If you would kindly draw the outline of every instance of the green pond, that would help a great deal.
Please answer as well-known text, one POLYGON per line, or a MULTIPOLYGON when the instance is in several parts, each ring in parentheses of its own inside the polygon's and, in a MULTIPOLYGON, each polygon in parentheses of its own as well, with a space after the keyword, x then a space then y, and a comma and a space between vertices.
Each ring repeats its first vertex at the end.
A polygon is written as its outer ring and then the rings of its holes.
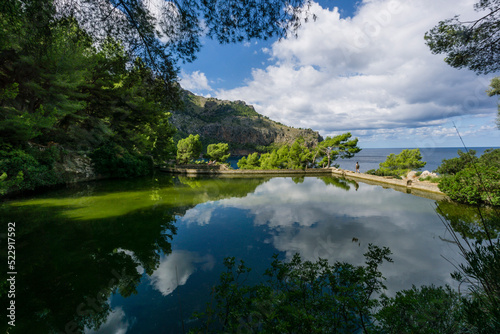
MULTIPOLYGON (((11 200, 0 204, 3 230, 1 242, 5 250, 8 222, 15 222, 16 275, 15 280, 15 325, 9 333, 180 333, 196 323, 191 318, 193 311, 201 311, 210 299, 210 292, 224 268, 222 259, 231 256, 244 260, 252 270, 251 280, 258 281, 275 253, 285 260, 299 252, 304 260, 315 260, 319 257, 361 265, 369 243, 390 248, 395 262, 382 265, 389 295, 412 286, 455 284, 449 276, 460 257, 436 209, 437 204, 444 210, 462 210, 459 206, 442 203, 389 189, 330 177, 222 178, 191 178, 160 173, 152 177, 129 180, 114 180, 80 184, 26 198, 11 200)), ((2 305, 8 304, 3 284, 2 305)), ((7 264, 7 254, 2 252, 2 262, 7 264)), ((0 331, 5 332, 5 323, 0 331)))

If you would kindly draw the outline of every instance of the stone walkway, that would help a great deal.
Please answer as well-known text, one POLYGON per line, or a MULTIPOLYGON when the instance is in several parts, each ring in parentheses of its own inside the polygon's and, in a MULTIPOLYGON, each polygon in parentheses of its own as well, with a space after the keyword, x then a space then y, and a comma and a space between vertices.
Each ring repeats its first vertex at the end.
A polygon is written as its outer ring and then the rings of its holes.
POLYGON ((385 187, 389 187, 398 191, 409 193, 422 197, 424 197, 436 200, 442 200, 447 199, 447 196, 439 190, 437 183, 433 183, 425 181, 420 181, 416 178, 408 179, 397 179, 389 177, 384 177, 354 172, 335 168, 331 170, 333 175, 369 184, 378 185, 385 187))

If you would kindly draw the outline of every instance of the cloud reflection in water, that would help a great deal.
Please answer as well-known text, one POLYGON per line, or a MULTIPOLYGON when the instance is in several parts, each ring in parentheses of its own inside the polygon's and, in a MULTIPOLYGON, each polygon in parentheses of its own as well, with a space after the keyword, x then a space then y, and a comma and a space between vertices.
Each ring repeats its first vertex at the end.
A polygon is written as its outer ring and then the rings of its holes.
POLYGON ((97 331, 86 329, 84 334, 126 334, 130 326, 130 319, 128 319, 124 311, 121 307, 116 307, 108 316, 106 322, 102 325, 100 327, 97 331))
POLYGON ((159 267, 150 277, 152 285, 165 296, 171 294, 179 285, 181 286, 185 284, 190 276, 199 268, 205 271, 213 269, 215 261, 212 255, 201 256, 197 253, 179 250, 173 252, 167 256, 162 257, 159 267))
MULTIPOLYGON (((232 198, 210 203, 210 218, 216 210, 234 208, 244 210, 247 215, 253 216, 253 225, 265 227, 267 235, 266 239, 279 251, 284 252, 289 259, 297 251, 305 260, 315 260, 319 257, 325 258, 332 262, 339 260, 361 265, 364 260, 363 254, 367 249, 369 243, 390 248, 393 253, 394 264, 385 264, 382 269, 388 280, 389 293, 411 287, 411 284, 454 284, 449 274, 454 268, 443 258, 452 259, 456 256, 455 247, 440 240, 439 237, 445 237, 445 229, 434 209, 434 201, 375 186, 360 184, 358 191, 354 191, 354 187, 349 191, 328 185, 319 178, 306 178, 303 183, 296 184, 289 178, 274 178, 243 198, 232 198)), ((205 218, 199 220, 198 224, 206 225, 218 223, 205 218)), ((199 217, 206 217, 198 206, 193 208, 199 217)), ((193 217, 195 212, 189 210, 185 217, 193 217)))

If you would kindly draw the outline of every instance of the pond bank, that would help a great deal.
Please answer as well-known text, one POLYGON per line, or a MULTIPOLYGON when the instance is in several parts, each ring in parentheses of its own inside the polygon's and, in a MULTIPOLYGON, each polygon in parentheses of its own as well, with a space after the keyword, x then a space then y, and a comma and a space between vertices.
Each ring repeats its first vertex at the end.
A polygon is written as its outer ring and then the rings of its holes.
POLYGON ((443 200, 448 198, 444 193, 439 190, 437 183, 432 183, 425 181, 420 181, 417 179, 409 179, 405 178, 401 179, 397 179, 388 177, 384 177, 361 173, 357 173, 350 171, 338 169, 333 169, 331 173, 335 176, 338 176, 372 185, 379 185, 385 188, 389 187, 395 190, 406 193, 435 200, 443 200))
POLYGON ((442 200, 447 199, 447 195, 440 191, 436 183, 432 183, 423 181, 419 181, 416 179, 396 179, 387 177, 383 177, 333 168, 324 168, 300 170, 233 170, 223 169, 218 166, 189 166, 185 167, 178 166, 167 168, 168 167, 159 168, 160 171, 170 173, 185 174, 191 176, 204 175, 208 175, 220 177, 249 177, 264 176, 281 177, 304 176, 328 176, 343 177, 350 180, 362 182, 368 184, 381 186, 385 188, 390 188, 401 192, 435 200, 442 200))

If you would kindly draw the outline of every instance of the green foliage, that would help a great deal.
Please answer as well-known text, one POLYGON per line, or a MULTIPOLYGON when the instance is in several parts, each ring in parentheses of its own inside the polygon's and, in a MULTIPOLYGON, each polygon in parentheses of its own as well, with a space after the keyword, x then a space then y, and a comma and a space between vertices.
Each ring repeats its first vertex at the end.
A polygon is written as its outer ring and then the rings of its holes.
POLYGON ((243 157, 238 161, 237 166, 241 169, 260 169, 259 153, 255 152, 251 154, 250 153, 247 157, 243 157))
POLYGON ((362 149, 357 147, 358 139, 351 139, 351 133, 347 133, 331 138, 329 137, 324 141, 318 144, 316 148, 310 150, 306 145, 304 138, 300 137, 290 146, 284 145, 278 149, 274 148, 270 153, 265 153, 260 156, 260 160, 256 161, 259 157, 256 153, 251 156, 251 162, 249 162, 250 156, 242 161, 238 163, 238 168, 243 169, 305 169, 309 166, 315 166, 317 157, 324 157, 322 164, 330 165, 330 162, 340 158, 351 158, 362 149))
POLYGON ((451 66, 457 68, 467 67, 479 74, 484 74, 498 71, 500 68, 499 56, 500 52, 500 47, 498 41, 498 26, 500 19, 500 13, 498 5, 498 0, 480 0, 474 6, 476 11, 486 12, 481 14, 479 19, 462 22, 458 15, 453 18, 442 21, 436 26, 425 34, 426 43, 434 54, 446 54, 445 61, 451 66))
POLYGON ((463 203, 472 204, 480 204, 484 203, 497 206, 500 206, 500 175, 498 167, 490 167, 478 165, 479 169, 473 168, 467 168, 460 171, 456 174, 452 176, 443 177, 439 184, 439 189, 448 195, 452 200, 463 203))
MULTIPOLYGON (((81 100, 83 96, 79 90, 84 81, 85 74, 86 58, 84 54, 89 46, 88 40, 79 35, 79 31, 72 20, 64 20, 56 21, 49 26, 41 27, 30 21, 32 13, 29 6, 22 9, 17 7, 17 12, 6 12, 0 21, 0 29, 4 33, 7 43, 2 44, 0 55, 0 89, 2 93, 0 97, 0 109, 4 115, 0 121, 0 128, 3 134, 2 141, 16 145, 35 138, 51 130, 62 122, 67 117, 82 110, 86 104, 81 100)), ((48 13, 38 13, 40 19, 48 13)), ((40 2, 34 2, 30 5, 40 4, 40 2)))
POLYGON ((462 328, 463 324, 461 317, 461 302, 459 293, 453 290, 448 286, 443 287, 427 286, 423 286, 417 289, 414 285, 411 289, 398 291, 395 297, 390 298, 384 295, 381 298, 381 309, 375 316, 381 329, 382 333, 430 333, 443 334, 447 333, 452 334, 459 333, 462 328))
MULTIPOLYGON (((162 161, 171 157, 175 151, 172 137, 175 130, 169 122, 170 110, 179 101, 175 97, 178 87, 166 87, 163 81, 141 61, 130 56, 116 39, 108 38, 95 47, 95 39, 80 27, 80 23, 73 17, 55 16, 56 9, 51 1, 27 1, 7 0, 2 5, 0 20, 0 110, 2 116, 0 120, 0 149, 7 151, 16 150, 25 152, 37 161, 38 165, 25 159, 26 164, 35 166, 39 173, 44 169, 43 181, 27 181, 31 176, 14 172, 7 172, 8 177, 2 183, 2 188, 10 187, 14 190, 30 189, 34 186, 60 182, 59 177, 49 177, 55 160, 62 158, 46 156, 51 149, 31 150, 30 146, 45 147, 54 142, 71 151, 89 153, 111 141, 130 154, 125 160, 148 160, 162 161)), ((143 174, 141 168, 134 166, 133 171, 119 174, 124 175, 143 174)), ((57 154, 66 154, 62 149, 57 154)))
MULTIPOLYGON (((498 41, 498 28, 500 20, 499 0, 480 0, 474 6, 476 11, 485 11, 486 13, 481 14, 479 19, 462 22, 457 14, 454 18, 442 21, 436 26, 425 34, 426 43, 434 54, 447 54, 445 61, 451 66, 457 68, 461 68, 465 67, 479 74, 494 73, 500 69, 500 47, 498 41)), ((500 91, 500 79, 497 77, 492 79, 491 84, 491 90, 487 91, 489 96, 498 95, 500 91)), ((497 126, 500 130, 500 103, 497 121, 497 126)))
POLYGON ((247 157, 242 157, 237 163, 238 168, 241 169, 250 169, 248 168, 247 167, 247 157))
MULTIPOLYGON (((491 89, 487 90, 488 96, 492 97, 490 96, 500 95, 500 77, 496 77, 494 78, 493 78, 490 84, 491 89)), ((496 122, 498 128, 500 129, 500 102, 498 104, 498 114, 496 122)), ((499 96, 499 101, 500 101, 500 97, 499 96)))
POLYGON ((487 149, 480 158, 480 163, 485 166, 488 167, 496 167, 500 166, 500 149, 487 149))
POLYGON ((354 266, 348 263, 337 262, 332 265, 322 258, 315 262, 303 261, 297 253, 289 262, 279 260, 276 254, 265 274, 268 281, 253 285, 246 284, 251 271, 242 260, 238 266, 234 258, 225 258, 226 271, 221 274, 219 284, 212 289, 212 301, 208 303, 205 312, 195 314, 196 318, 202 321, 202 326, 190 332, 219 333, 252 332, 275 333, 468 333, 498 333, 500 326, 500 242, 488 238, 486 246, 478 243, 464 247, 453 231, 449 229, 465 260, 451 276, 457 280, 468 285, 471 294, 462 295, 448 287, 422 286, 400 291, 392 298, 380 293, 385 289, 379 267, 385 261, 391 262, 389 249, 370 245, 364 266, 354 266))
POLYGON ((149 174, 153 167, 153 163, 150 157, 142 156, 138 154, 131 153, 124 148, 114 143, 109 143, 100 147, 91 153, 91 158, 97 173, 110 177, 117 178, 124 178, 145 175, 149 174))
POLYGON ((454 175, 468 166, 473 163, 478 162, 478 158, 475 156, 477 151, 473 150, 469 150, 468 152, 463 152, 460 150, 457 151, 459 157, 448 159, 443 159, 441 164, 434 172, 438 173, 442 175, 454 175))
POLYGON ((287 164, 287 168, 292 169, 304 169, 307 167, 308 163, 312 158, 312 154, 305 144, 305 140, 301 137, 293 142, 289 150, 289 156, 287 164))
POLYGON ((283 145, 283 146, 279 148, 276 152, 277 159, 276 163, 278 168, 282 169, 287 168, 288 161, 289 157, 290 147, 287 145, 283 145))
POLYGON ((151 155, 157 161, 162 161, 173 157, 174 145, 172 138, 175 130, 168 120, 171 115, 167 110, 173 106, 174 102, 165 100, 161 83, 145 65, 139 60, 135 60, 132 68, 127 71, 122 66, 121 51, 118 46, 114 46, 105 52, 115 53, 114 57, 118 59, 118 65, 114 64, 123 71, 122 76, 115 76, 107 89, 95 98, 105 93, 112 107, 110 108, 105 105, 97 105, 103 101, 92 101, 93 112, 109 121, 109 127, 113 134, 113 141, 130 151, 145 155, 151 155))
POLYGON ((465 319, 474 332, 479 333, 498 333, 500 330, 500 264, 498 260, 500 257, 500 241, 491 242, 487 245, 482 245, 476 244, 469 249, 462 252, 466 262, 458 266, 460 270, 454 273, 454 278, 460 281, 464 281, 471 283, 470 288, 470 297, 463 299, 465 319))
POLYGON ((469 290, 469 294, 462 298, 464 316, 469 332, 476 333, 498 333, 500 330, 500 264, 498 260, 500 257, 500 243, 499 239, 494 239, 488 230, 487 224, 482 224, 482 234, 488 236, 483 240, 478 240, 474 243, 459 239, 447 223, 447 227, 459 248, 464 260, 452 275, 454 279, 461 283, 466 283, 469 290))
MULTIPOLYGON (((442 178, 439 184, 440 190, 447 194, 452 200, 463 203, 472 204, 487 204, 496 206, 500 205, 500 149, 489 149, 478 159, 472 159, 473 163, 452 164, 456 168, 452 169, 446 167, 451 170, 455 173, 442 178)), ((455 158, 455 162, 459 161, 465 154, 459 158, 455 158)), ((450 165, 446 160, 444 162, 445 167, 450 165)))
POLYGON ((251 168, 245 167, 242 169, 261 169, 265 170, 282 169, 289 167, 290 155, 290 147, 287 145, 283 145, 278 149, 274 148, 270 153, 265 153, 261 154, 257 161, 258 154, 255 152, 249 160, 245 159, 244 163, 241 165, 245 166, 248 165, 247 161, 250 161, 251 168))
POLYGON ((278 155, 277 150, 274 150, 270 153, 265 153, 261 155, 260 160, 261 169, 266 170, 279 169, 281 164, 278 158, 278 155))
POLYGON ((305 144, 305 140, 300 136, 292 145, 293 146, 284 145, 278 149, 274 149, 269 153, 265 153, 259 156, 257 152, 252 153, 247 157, 243 157, 238 163, 238 168, 243 169, 305 169, 309 164, 312 158, 312 154, 305 144))
POLYGON ((169 85, 173 85, 177 77, 175 63, 181 59, 185 61, 194 60, 196 52, 201 48, 200 36, 208 35, 208 37, 216 39, 221 43, 231 43, 254 39, 266 39, 275 36, 285 37, 289 32, 294 33, 300 26, 302 21, 309 17, 308 0, 287 0, 265 1, 255 0, 242 2, 236 1, 217 1, 183 0, 172 3, 160 3, 153 13, 139 1, 82 0, 81 4, 70 2, 56 8, 58 17, 76 17, 81 25, 86 27, 90 35, 99 42, 110 36, 118 40, 124 45, 128 45, 128 52, 141 59, 169 85))
POLYGON ((38 187, 46 186, 56 184, 61 182, 60 176, 53 170, 52 165, 42 165, 33 155, 21 150, 13 150, 11 151, 0 151, 0 172, 2 175, 2 180, 0 180, 0 195, 15 191, 32 190, 38 187))
POLYGON ((419 181, 428 181, 434 183, 439 183, 441 179, 440 177, 434 177, 430 175, 423 178, 419 178, 419 181))
POLYGON ((219 333, 224 332, 306 333, 341 333, 361 331, 367 333, 375 328, 371 318, 378 301, 371 296, 379 293, 385 288, 379 266, 385 261, 391 262, 389 249, 370 245, 365 255, 365 265, 357 266, 340 262, 330 265, 326 260, 321 259, 315 262, 303 261, 298 254, 294 255, 290 262, 279 260, 276 254, 271 265, 266 271, 267 282, 251 286, 244 284, 250 272, 242 260, 237 266, 234 258, 225 258, 226 271, 220 275, 220 282, 213 290, 213 299, 216 305, 208 304, 205 312, 195 316, 203 321, 203 327, 191 332, 219 333))
POLYGON ((419 148, 411 150, 405 149, 400 153, 396 155, 392 153, 388 156, 385 161, 379 164, 379 168, 376 172, 370 171, 370 173, 376 173, 373 175, 386 176, 405 176, 409 171, 423 168, 425 166, 426 162, 421 161, 422 157, 419 148))
POLYGON ((372 169, 365 172, 366 174, 379 176, 395 178, 396 179, 402 179, 401 175, 398 174, 398 171, 383 170, 379 169, 375 170, 376 169, 372 169))
MULTIPOLYGON (((70 2, 60 6, 51 1, 4 0, 0 17, 0 118, 0 149, 26 149, 28 142, 45 145, 53 140, 71 150, 88 153, 112 143, 116 144, 124 159, 119 163, 107 149, 94 152, 98 166, 108 171, 127 161, 126 165, 137 165, 134 172, 118 174, 140 174, 142 169, 139 156, 150 156, 158 163, 172 158, 175 151, 173 138, 175 130, 169 122, 170 112, 180 102, 177 70, 174 64, 180 59, 193 59, 201 44, 199 38, 202 32, 223 42, 237 42, 243 39, 266 38, 296 30, 307 11, 304 0, 290 2, 282 0, 270 2, 252 1, 243 3, 211 1, 182 1, 166 4, 158 10, 160 18, 156 18, 140 1, 105 1, 85 0, 81 3, 70 2)), ((238 102, 230 113, 236 117, 257 115, 252 108, 238 102)), ((15 176, 9 172, 3 186, 15 176)), ((190 159, 181 153, 181 160, 190 159)), ((50 170, 51 166, 42 164, 50 170)))
POLYGON ((255 146, 255 150, 260 153, 270 153, 274 150, 279 150, 279 147, 280 149, 282 145, 274 144, 276 143, 271 143, 271 144, 266 146, 262 145, 257 145, 255 146))
POLYGON ((356 153, 358 153, 362 150, 357 146, 358 142, 358 138, 351 139, 352 135, 348 132, 334 137, 328 137, 323 141, 319 143, 313 152, 313 164, 317 163, 316 162, 316 158, 323 158, 319 163, 320 167, 321 166, 331 167, 331 161, 335 161, 339 158, 345 159, 354 157, 356 153))
POLYGON ((190 134, 187 138, 179 140, 177 144, 177 159, 178 163, 182 164, 186 164, 195 160, 198 159, 202 151, 202 144, 199 135, 194 135, 190 134))
POLYGON ((500 216, 496 207, 472 206, 462 206, 456 211, 457 204, 443 202, 438 205, 437 212, 444 217, 443 222, 453 241, 456 245, 463 260, 456 267, 456 271, 452 273, 452 277, 461 284, 465 284, 470 293, 462 298, 464 318, 467 326, 467 333, 498 333, 500 329, 500 261, 500 241, 498 237, 500 228, 500 216))
POLYGON ((492 79, 490 84, 491 90, 490 88, 487 92, 489 96, 491 96, 500 95, 500 77, 496 77, 492 79))
POLYGON ((207 150, 206 156, 211 160, 213 159, 214 160, 222 163, 226 161, 230 156, 229 152, 228 154, 229 149, 229 145, 226 143, 220 143, 216 144, 212 144, 208 145, 207 150))

